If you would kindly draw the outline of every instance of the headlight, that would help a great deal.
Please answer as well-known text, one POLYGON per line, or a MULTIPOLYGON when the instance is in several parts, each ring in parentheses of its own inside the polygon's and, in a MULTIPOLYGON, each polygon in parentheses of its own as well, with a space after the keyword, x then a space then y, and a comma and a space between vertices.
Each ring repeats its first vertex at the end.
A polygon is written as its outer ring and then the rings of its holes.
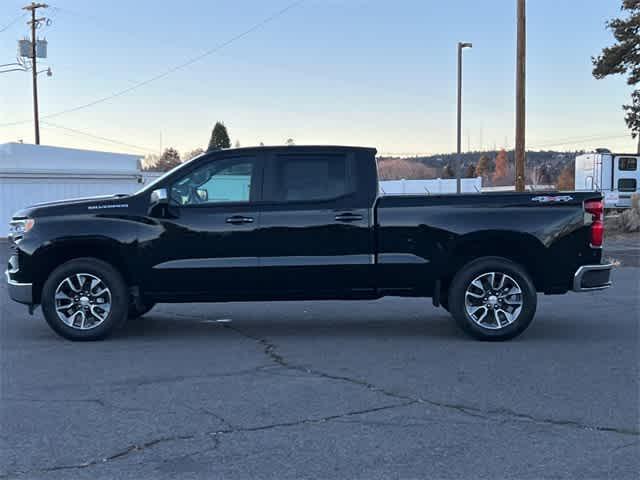
POLYGON ((19 220, 11 220, 9 227, 9 235, 14 236, 21 236, 23 235, 32 229, 35 223, 35 219, 23 219, 19 220))

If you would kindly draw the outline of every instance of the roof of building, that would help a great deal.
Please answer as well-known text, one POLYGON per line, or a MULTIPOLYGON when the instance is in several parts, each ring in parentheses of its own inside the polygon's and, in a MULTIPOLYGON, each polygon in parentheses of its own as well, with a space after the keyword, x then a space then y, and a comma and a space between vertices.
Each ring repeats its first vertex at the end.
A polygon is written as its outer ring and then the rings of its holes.
POLYGON ((63 172, 80 173, 130 174, 139 172, 141 155, 126 154, 40 145, 16 143, 0 144, 0 171, 22 173, 36 172, 40 173, 49 172, 59 173, 63 172))

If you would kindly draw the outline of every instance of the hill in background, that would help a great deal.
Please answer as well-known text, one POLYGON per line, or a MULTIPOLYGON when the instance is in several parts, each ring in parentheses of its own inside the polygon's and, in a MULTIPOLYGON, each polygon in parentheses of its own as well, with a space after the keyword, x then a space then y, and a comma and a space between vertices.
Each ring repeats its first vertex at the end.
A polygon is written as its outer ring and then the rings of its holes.
MULTIPOLYGON (((380 178, 384 180, 407 179, 454 178, 458 167, 457 153, 414 157, 379 157, 378 164, 380 178)), ((550 151, 528 151, 526 155, 525 172, 527 185, 556 185, 562 189, 573 189, 574 167, 575 156, 584 153, 583 151, 568 152, 550 151)), ((483 176, 483 186, 494 186, 513 185, 515 177, 515 151, 498 150, 466 152, 460 155, 463 177, 483 176)))

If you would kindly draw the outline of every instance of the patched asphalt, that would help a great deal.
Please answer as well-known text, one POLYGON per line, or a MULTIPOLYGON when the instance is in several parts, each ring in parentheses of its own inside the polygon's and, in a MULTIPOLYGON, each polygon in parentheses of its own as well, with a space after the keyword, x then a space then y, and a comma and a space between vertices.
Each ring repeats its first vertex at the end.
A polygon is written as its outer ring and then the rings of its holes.
MULTIPOLYGON (((0 478, 57 479, 117 479, 454 478, 589 478, 636 479, 640 470, 639 342, 640 268, 623 263, 614 273, 614 287, 604 292, 540 297, 537 317, 527 332, 513 342, 484 344, 464 337, 444 310, 433 308, 429 300, 392 298, 368 302, 285 302, 160 305, 144 317, 130 322, 107 342, 71 343, 56 336, 45 323, 40 310, 31 318, 23 306, 8 301, 5 283, 0 288, 1 391, 0 396, 0 478)), ((628 247, 618 244, 619 255, 633 265, 635 241, 628 247)))

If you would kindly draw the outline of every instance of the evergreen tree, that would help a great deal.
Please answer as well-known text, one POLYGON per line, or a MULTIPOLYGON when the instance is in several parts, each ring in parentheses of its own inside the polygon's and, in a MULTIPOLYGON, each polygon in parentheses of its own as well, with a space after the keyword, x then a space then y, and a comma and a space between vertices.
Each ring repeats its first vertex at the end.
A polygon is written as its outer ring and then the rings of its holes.
MULTIPOLYGON (((627 83, 632 86, 638 85, 640 81, 640 0, 622 0, 622 9, 628 16, 611 20, 607 23, 607 27, 611 30, 616 41, 614 45, 604 48, 601 55, 592 59, 594 67, 593 72, 594 77, 598 79, 617 74, 628 74, 627 83)), ((634 138, 639 137, 638 152, 640 154, 640 89, 635 89, 631 95, 632 104, 622 106, 626 112, 625 120, 634 138)))
POLYGON ((216 122, 212 132, 207 151, 217 150, 222 149, 230 148, 231 144, 229 135, 226 127, 223 122, 216 122))

